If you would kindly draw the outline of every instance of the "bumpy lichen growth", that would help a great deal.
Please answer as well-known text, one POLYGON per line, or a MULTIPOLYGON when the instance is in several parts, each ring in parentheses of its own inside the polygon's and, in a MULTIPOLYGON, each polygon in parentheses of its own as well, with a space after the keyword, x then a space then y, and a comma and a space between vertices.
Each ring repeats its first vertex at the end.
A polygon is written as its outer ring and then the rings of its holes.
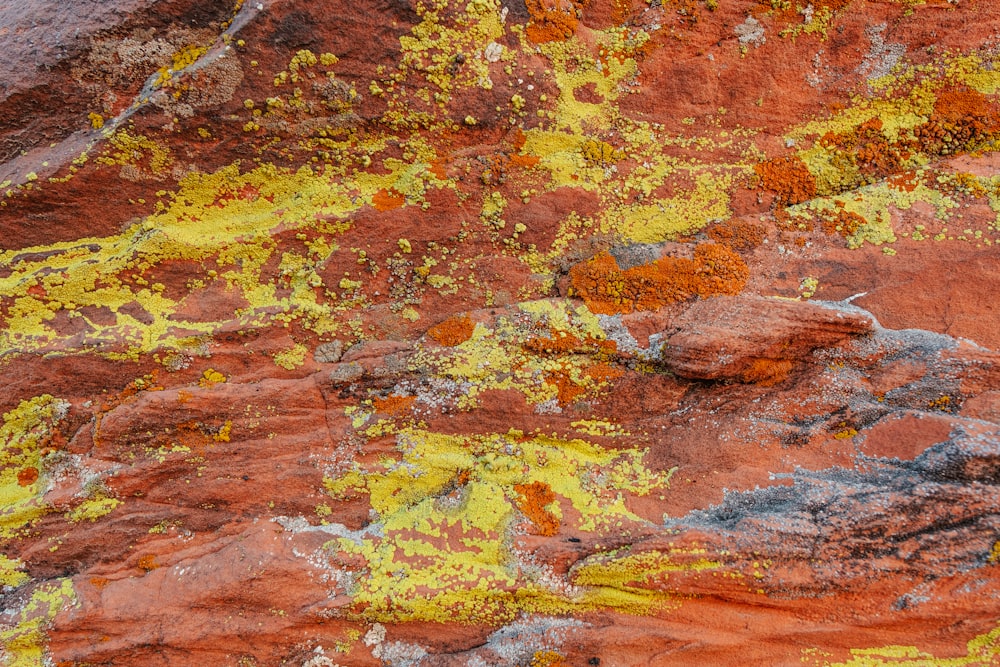
POLYGON ((43 449, 52 433, 53 426, 64 417, 69 406, 66 402, 46 394, 20 403, 18 407, 3 415, 3 424, 0 428, 0 508, 0 537, 10 537, 48 511, 41 499, 47 484, 43 449))
POLYGON ((845 661, 833 663, 828 662, 818 663, 826 667, 975 667, 995 664, 1000 655, 1000 627, 978 636, 969 641, 966 646, 967 655, 955 657, 938 657, 920 650, 914 646, 905 646, 897 645, 866 649, 855 649, 851 651, 852 657, 845 661))
POLYGON ((605 314, 627 313, 636 310, 655 310, 667 304, 685 300, 696 296, 704 298, 713 296, 738 294, 744 287, 749 276, 749 270, 740 256, 725 246, 714 244, 703 244, 696 247, 692 259, 668 257, 661 258, 652 264, 621 270, 613 257, 605 253, 574 267, 570 273, 574 294, 579 295, 593 312, 605 314))
MULTIPOLYGON (((137 353, 168 347, 183 349, 189 336, 210 333, 235 320, 250 326, 278 320, 301 319, 304 325, 320 331, 338 305, 318 298, 315 288, 323 284, 315 270, 337 250, 335 245, 318 243, 297 257, 286 251, 276 276, 261 271, 276 249, 268 234, 278 226, 309 229, 313 235, 329 238, 348 228, 344 219, 388 185, 419 200, 427 184, 419 174, 424 168, 395 162, 387 175, 359 175, 355 181, 336 181, 336 175, 307 167, 294 171, 267 166, 243 173, 236 164, 211 174, 193 174, 183 179, 180 190, 157 213, 119 235, 84 245, 74 241, 51 246, 43 259, 25 259, 24 251, 0 253, 0 265, 12 269, 0 282, 0 289, 11 301, 0 336, 0 353, 55 348, 67 353, 56 323, 63 319, 77 320, 86 326, 80 347, 104 347, 110 340, 137 353), (179 260, 211 261, 216 267, 206 274, 207 282, 219 282, 238 291, 250 306, 240 312, 225 313, 220 321, 185 320, 179 333, 174 313, 185 294, 168 294, 156 278, 159 265, 179 260), (100 324, 89 316, 92 309, 109 308, 114 315, 113 324, 100 324), (139 319, 129 313, 137 309, 145 314, 139 319), (275 316, 274 305, 283 311, 275 316)), ((204 288, 204 282, 188 285, 190 293, 204 288)))
POLYGON ((363 465, 326 484, 336 498, 364 492, 378 518, 378 530, 358 539, 344 538, 333 541, 328 547, 348 564, 360 557, 366 572, 352 592, 356 614, 375 621, 424 620, 497 623, 510 620, 520 611, 557 613, 574 609, 614 607, 632 611, 638 606, 648 610, 655 601, 603 582, 600 589, 569 589, 522 563, 510 537, 529 498, 550 502, 527 511, 528 528, 543 519, 547 533, 559 530, 558 523, 569 522, 571 530, 599 533, 643 521, 628 509, 627 494, 645 495, 665 486, 670 475, 650 472, 642 465, 643 452, 635 449, 610 450, 582 440, 563 440, 517 432, 460 437, 404 427, 397 435, 398 459, 363 465))
POLYGON ((468 315, 458 315, 447 319, 430 328, 427 333, 434 340, 443 345, 451 347, 458 345, 468 340, 472 337, 476 325, 471 320, 468 315))
POLYGON ((616 348, 614 341, 608 341, 593 312, 568 300, 522 302, 514 312, 499 317, 489 325, 476 325, 468 338, 444 349, 428 346, 418 351, 411 360, 412 364, 460 388, 453 397, 440 396, 441 400, 453 400, 460 409, 472 409, 478 405, 480 395, 487 390, 514 390, 522 393, 527 404, 536 405, 550 403, 566 406, 588 395, 596 395, 621 373, 608 363, 616 348))
MULTIPOLYGON (((902 67, 872 83, 876 95, 855 99, 852 106, 824 120, 811 121, 788 131, 789 143, 804 146, 793 154, 760 162, 754 167, 762 188, 775 193, 777 207, 787 207, 793 218, 813 219, 812 212, 820 212, 825 230, 845 235, 851 248, 867 242, 877 245, 895 242, 891 211, 910 208, 916 202, 932 203, 943 224, 958 214, 959 202, 948 178, 931 178, 930 168, 937 160, 959 154, 996 150, 1000 136, 1000 111, 997 104, 998 79, 994 62, 977 55, 949 56, 926 65, 902 67)), ((960 197, 989 197, 986 188, 956 188, 960 197)), ((979 241, 982 231, 978 237, 968 232, 962 239, 979 241)), ((919 234, 914 237, 917 241, 930 235, 919 234)))
POLYGON ((51 663, 46 656, 46 641, 45 628, 62 608, 74 602, 76 598, 71 579, 59 579, 41 584, 34 589, 29 600, 17 613, 15 625, 6 629, 0 628, 0 659, 4 660, 5 667, 41 667, 51 663))

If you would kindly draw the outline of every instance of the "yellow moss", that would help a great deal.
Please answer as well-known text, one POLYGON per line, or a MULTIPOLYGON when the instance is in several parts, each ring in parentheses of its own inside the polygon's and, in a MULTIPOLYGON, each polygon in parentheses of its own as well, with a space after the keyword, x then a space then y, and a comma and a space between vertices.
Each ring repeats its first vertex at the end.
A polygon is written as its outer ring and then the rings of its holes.
POLYGON ((605 167, 617 162, 625 157, 624 153, 607 142, 591 139, 584 142, 581 148, 581 152, 585 161, 592 166, 598 166, 605 167))
MULTIPOLYGON (((939 219, 946 220, 954 216, 958 205, 951 196, 950 182, 924 182, 921 170, 939 155, 926 153, 918 140, 915 144, 912 135, 929 132, 928 121, 936 112, 935 104, 953 94, 954 88, 979 91, 973 94, 996 94, 1000 89, 1000 78, 993 63, 984 61, 980 56, 947 54, 934 62, 917 66, 903 66, 893 73, 870 83, 876 95, 854 100, 850 106, 828 118, 805 123, 788 132, 788 140, 808 147, 796 153, 815 179, 817 192, 824 197, 801 205, 826 210, 835 205, 864 218, 868 222, 847 240, 851 248, 867 242, 877 245, 896 241, 890 223, 890 209, 908 209, 917 201, 934 205, 939 219), (911 180, 895 184, 882 180, 894 172, 917 173, 911 180), (851 143, 858 132, 869 133, 857 145, 851 143)), ((982 193, 991 199, 991 207, 997 208, 988 187, 982 193)), ((944 150, 931 140, 932 150, 944 150)), ((985 150, 995 150, 995 142, 986 146, 985 150)), ((950 145, 948 151, 965 150, 950 145)))
POLYGON ((717 178, 705 172, 697 177, 694 190, 682 196, 658 200, 650 204, 636 205, 621 209, 620 213, 612 214, 608 231, 614 230, 619 232, 626 238, 637 243, 655 243, 697 230, 714 219, 726 219, 730 217, 728 189, 731 184, 731 178, 727 176, 717 178))
MULTIPOLYGON (((392 188, 406 195, 407 201, 420 202, 430 177, 426 162, 408 163, 398 160, 385 160, 386 174, 361 174, 345 181, 328 166, 316 170, 306 167, 293 171, 264 164, 244 174, 237 163, 209 174, 193 173, 182 178, 179 191, 160 203, 156 213, 117 236, 77 240, 40 247, 0 253, 0 266, 10 269, 9 276, 0 279, 0 292, 15 300, 0 333, 0 352, 39 350, 51 345, 67 350, 49 324, 57 311, 72 307, 89 327, 79 344, 82 348, 111 339, 140 352, 181 345, 175 313, 178 302, 150 288, 143 272, 156 272, 156 267, 169 260, 214 261, 220 268, 218 275, 231 288, 238 289, 251 306, 234 316, 244 318, 246 326, 260 326, 288 313, 304 318, 307 325, 319 326, 334 313, 334 305, 320 302, 313 288, 322 284, 314 268, 327 260, 330 254, 310 256, 294 278, 292 295, 276 297, 276 280, 282 276, 261 275, 276 246, 269 233, 276 228, 307 229, 336 234, 348 227, 344 220, 381 190, 392 188), (88 319, 87 306, 109 308, 114 314, 114 324, 101 324, 88 319), (142 321, 120 310, 124 305, 144 309, 152 321, 142 321), (44 298, 26 293, 36 281, 49 280, 44 298), (37 249, 45 260, 13 260, 37 249)), ((219 321, 183 321, 184 337, 197 333, 211 333, 235 318, 225 316, 219 321)), ((118 135, 124 159, 133 159, 130 145, 134 138, 127 134, 118 135)), ((145 150, 152 145, 135 138, 137 150, 145 150)), ((413 141, 420 156, 426 155, 426 148, 413 141)), ((327 244, 327 253, 335 252, 335 246, 327 244)), ((196 295, 198 282, 188 288, 196 295)))
POLYGON ((590 559, 585 563, 574 570, 573 580, 575 584, 624 590, 631 590, 636 593, 651 593, 652 591, 641 591, 641 587, 655 579, 666 580, 671 572, 697 572, 721 568, 723 563, 700 557, 703 552, 689 549, 676 549, 667 552, 657 551, 646 551, 636 555, 616 556, 602 556, 590 559), (685 562, 674 562, 679 557, 685 562))
POLYGON ((118 129, 109 139, 109 148, 106 154, 97 158, 97 162, 104 164, 129 165, 141 168, 148 165, 148 169, 154 177, 162 175, 173 163, 173 158, 169 149, 157 141, 141 135, 134 135, 126 129, 118 129))
POLYGON ((616 424, 605 420, 597 419, 591 420, 579 420, 570 423, 578 432, 588 435, 595 436, 620 436, 629 435, 620 424, 616 424))
POLYGON ((232 420, 226 420, 217 433, 213 434, 213 440, 220 442, 229 442, 231 437, 232 424, 232 420))
POLYGON ((170 67, 163 67, 158 70, 158 74, 153 86, 158 87, 163 86, 172 80, 173 76, 196 62, 203 54, 207 52, 207 47, 192 44, 184 47, 172 55, 172 61, 170 67))
POLYGON ((802 298, 807 299, 815 295, 819 285, 818 279, 809 275, 801 280, 799 288, 802 298))
POLYGON ((502 217, 503 212, 508 203, 501 193, 497 192, 492 192, 484 199, 480 217, 484 223, 496 229, 503 229, 506 224, 502 217))
MULTIPOLYGON (((455 54, 470 54, 483 51, 487 45, 503 35, 504 27, 500 16, 501 6, 499 0, 479 0, 451 3, 446 0, 435 0, 415 6, 421 21, 399 39, 401 53, 398 65, 400 81, 410 73, 424 80, 416 86, 418 90, 432 92, 437 102, 446 103, 454 92, 462 88, 476 88, 491 89, 493 84, 490 78, 489 63, 485 58, 467 58, 461 68, 453 68, 455 54)), ((389 94, 390 111, 385 118, 398 121, 401 126, 407 126, 420 118, 419 114, 408 108, 408 97, 405 89, 396 89, 395 80, 388 79, 381 82, 372 81, 372 88, 389 94)))

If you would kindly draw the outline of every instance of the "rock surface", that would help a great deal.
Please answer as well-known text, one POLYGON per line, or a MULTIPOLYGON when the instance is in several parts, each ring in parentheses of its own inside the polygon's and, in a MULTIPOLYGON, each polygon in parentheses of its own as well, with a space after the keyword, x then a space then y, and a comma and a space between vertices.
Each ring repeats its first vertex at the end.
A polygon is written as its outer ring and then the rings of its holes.
POLYGON ((24 1, 0 6, 0 541, 0 665, 475 666, 657 665, 1000 665, 1000 316, 993 296, 1000 287, 1000 8, 984 0, 361 0, 351 3, 156 0, 24 1))

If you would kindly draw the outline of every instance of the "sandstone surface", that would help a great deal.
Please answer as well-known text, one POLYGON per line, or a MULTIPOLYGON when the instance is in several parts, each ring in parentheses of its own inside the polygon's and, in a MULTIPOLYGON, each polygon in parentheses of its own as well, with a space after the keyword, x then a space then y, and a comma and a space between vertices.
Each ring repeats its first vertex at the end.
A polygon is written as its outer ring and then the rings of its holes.
POLYGON ((234 0, 26 0, 0 4, 0 607, 0 666, 609 666, 669 665, 1000 666, 1000 6, 986 0, 234 0))

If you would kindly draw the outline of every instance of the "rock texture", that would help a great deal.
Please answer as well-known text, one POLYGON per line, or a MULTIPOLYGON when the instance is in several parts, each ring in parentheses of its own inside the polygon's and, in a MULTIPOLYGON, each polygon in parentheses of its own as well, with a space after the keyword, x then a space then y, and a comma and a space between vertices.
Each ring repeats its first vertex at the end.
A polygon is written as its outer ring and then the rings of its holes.
POLYGON ((483 666, 652 665, 1000 665, 1000 317, 993 297, 1000 285, 1000 8, 984 0, 366 0, 350 3, 154 0, 28 1, 0 5, 0 665, 15 667, 109 665, 483 666))

